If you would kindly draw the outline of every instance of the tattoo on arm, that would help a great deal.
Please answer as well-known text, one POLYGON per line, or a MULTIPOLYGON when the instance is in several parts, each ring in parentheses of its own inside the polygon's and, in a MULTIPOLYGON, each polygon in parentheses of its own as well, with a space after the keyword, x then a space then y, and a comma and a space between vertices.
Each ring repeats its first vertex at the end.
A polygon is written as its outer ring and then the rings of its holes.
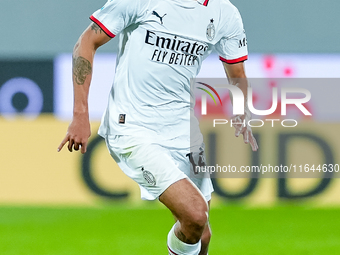
POLYGON ((100 34, 101 32, 102 34, 102 29, 95 23, 94 22, 91 26, 91 30, 94 30, 97 35, 98 30, 100 34))
POLYGON ((88 75, 91 74, 92 70, 92 66, 90 62, 86 59, 80 56, 78 57, 74 57, 73 60, 73 73, 75 82, 79 85, 83 85, 88 75))

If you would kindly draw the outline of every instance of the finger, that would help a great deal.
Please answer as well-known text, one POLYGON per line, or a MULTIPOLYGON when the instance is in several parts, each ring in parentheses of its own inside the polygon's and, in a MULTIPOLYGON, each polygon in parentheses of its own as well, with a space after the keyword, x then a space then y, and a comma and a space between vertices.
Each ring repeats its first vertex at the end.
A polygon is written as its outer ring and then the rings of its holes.
POLYGON ((235 136, 238 137, 245 132, 246 128, 245 124, 244 126, 244 120, 243 122, 240 116, 239 116, 232 118, 233 125, 235 129, 235 136))
POLYGON ((83 143, 81 146, 81 152, 82 154, 86 153, 87 147, 87 143, 83 143))
POLYGON ((235 127, 235 136, 238 137, 239 137, 239 136, 241 132, 241 128, 235 127))
POLYGON ((71 153, 72 152, 72 148, 74 144, 74 140, 72 138, 70 141, 69 139, 68 149, 71 153))
MULTIPOLYGON (((235 136, 237 137, 241 134, 242 126, 239 124, 233 124, 233 126, 235 129, 235 136)), ((233 123, 238 123, 240 122, 240 118, 238 117, 232 119, 233 123)))
POLYGON ((80 143, 76 143, 75 141, 74 146, 74 150, 77 151, 80 149, 78 148, 82 145, 80 143))
POLYGON ((237 137, 242 134, 244 137, 244 135, 247 131, 247 127, 245 127, 241 125, 240 127, 239 125, 239 129, 237 135, 235 132, 236 137, 237 137))
POLYGON ((234 125, 235 131, 235 136, 238 137, 240 137, 238 136, 242 133, 243 127, 241 125, 234 125))
POLYGON ((58 147, 57 151, 60 152, 66 143, 69 139, 68 136, 66 136, 58 147))
POLYGON ((247 144, 249 143, 249 131, 248 130, 243 133, 244 143, 247 144))

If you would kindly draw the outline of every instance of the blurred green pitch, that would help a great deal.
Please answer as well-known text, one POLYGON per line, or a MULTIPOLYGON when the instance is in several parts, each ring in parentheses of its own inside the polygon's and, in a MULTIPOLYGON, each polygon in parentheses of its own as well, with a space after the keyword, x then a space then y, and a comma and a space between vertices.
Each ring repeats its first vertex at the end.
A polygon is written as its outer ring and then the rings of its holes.
MULTIPOLYGON (((156 255, 167 254, 166 245, 166 236, 173 223, 172 215, 166 210, 151 202, 145 207, 129 207, 128 205, 104 206, 97 208, 65 208, 43 207, 0 207, 0 255, 7 255, 75 255, 135 254, 142 255, 156 255)), ((213 233, 209 255, 231 254, 235 255, 252 254, 301 254, 306 255, 323 254, 340 254, 340 209, 318 209, 296 206, 275 207, 267 209, 255 209, 238 206, 220 206, 212 209, 210 219, 212 225, 213 233)))

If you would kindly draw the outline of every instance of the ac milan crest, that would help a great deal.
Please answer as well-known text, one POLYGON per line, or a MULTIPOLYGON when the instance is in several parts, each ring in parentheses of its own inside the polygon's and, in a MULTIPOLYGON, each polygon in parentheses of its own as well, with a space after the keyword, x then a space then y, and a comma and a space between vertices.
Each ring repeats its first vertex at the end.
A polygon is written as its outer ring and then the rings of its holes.
POLYGON ((211 41, 214 39, 215 35, 215 27, 213 23, 214 21, 214 19, 211 19, 210 22, 207 27, 206 34, 208 40, 211 41))
POLYGON ((144 169, 144 167, 141 168, 143 169, 141 169, 143 173, 143 178, 147 181, 149 185, 154 186, 156 185, 156 180, 152 173, 144 169))

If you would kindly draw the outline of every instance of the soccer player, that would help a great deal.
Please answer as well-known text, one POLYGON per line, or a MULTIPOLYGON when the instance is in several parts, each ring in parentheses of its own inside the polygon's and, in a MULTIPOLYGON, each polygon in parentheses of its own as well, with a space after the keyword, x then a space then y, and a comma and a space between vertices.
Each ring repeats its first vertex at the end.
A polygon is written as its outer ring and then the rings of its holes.
MULTIPOLYGON (((170 209, 177 221, 169 232, 167 241, 169 254, 207 254, 211 233, 208 221, 209 206, 213 189, 210 178, 193 173, 193 164, 204 165, 204 145, 197 121, 193 114, 193 106, 190 102, 191 96, 190 80, 198 74, 203 60, 215 49, 219 54, 230 82, 240 87, 247 97, 247 85, 243 63, 247 58, 246 37, 239 11, 227 0, 110 0, 89 18, 93 21, 80 37, 74 48, 73 59, 74 108, 72 121, 65 137, 58 148, 59 152, 68 141, 68 151, 79 150, 85 154, 90 131, 90 126, 87 101, 92 73, 93 59, 97 48, 106 43, 112 38, 119 35, 119 51, 117 59, 116 73, 107 108, 105 112, 98 132, 105 140, 111 155, 125 173, 139 184, 142 198, 149 200, 157 199, 170 209)), ((257 145, 250 128, 235 124, 236 136, 243 134, 245 143, 250 143, 253 150, 257 150, 257 145)), ((236 119, 242 121, 250 115, 236 116, 236 119)))

